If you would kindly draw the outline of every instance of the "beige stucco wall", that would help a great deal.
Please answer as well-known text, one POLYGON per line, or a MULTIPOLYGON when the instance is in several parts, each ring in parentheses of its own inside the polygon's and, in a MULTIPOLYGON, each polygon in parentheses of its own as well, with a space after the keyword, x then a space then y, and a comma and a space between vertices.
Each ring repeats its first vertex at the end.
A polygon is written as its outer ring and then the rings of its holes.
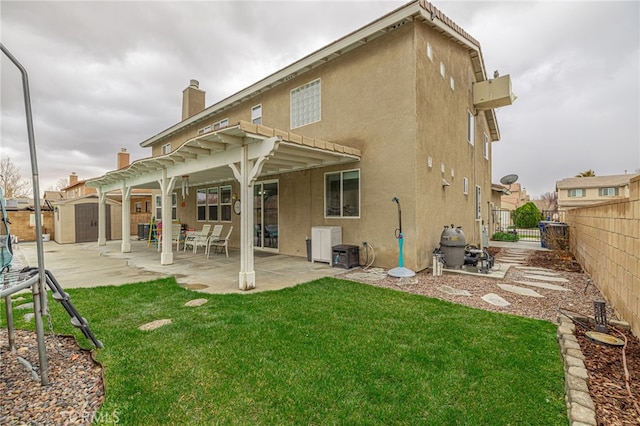
POLYGON ((631 181, 629 198, 624 200, 616 200, 592 206, 572 209, 567 212, 567 222, 570 227, 571 250, 606 298, 620 316, 631 324, 634 334, 640 337, 640 176, 631 181))
MULTIPOLYGON (((361 149, 361 161, 343 166, 309 170, 265 178, 279 181, 279 251, 284 254, 306 256, 305 236, 310 236, 312 226, 342 226, 343 244, 359 245, 366 240, 376 251, 376 266, 390 267, 397 266, 398 246, 394 231, 398 226, 398 211, 392 197, 400 198, 402 209, 402 225, 405 236, 405 266, 419 271, 429 266, 433 249, 438 246, 443 225, 452 223, 463 226, 469 242, 480 242, 475 219, 475 184, 482 188, 482 215, 488 218, 491 198, 491 163, 483 157, 482 133, 489 133, 484 113, 477 114, 475 124, 475 146, 467 142, 467 110, 473 110, 470 84, 471 64, 468 51, 421 22, 412 22, 322 65, 157 143, 152 149, 154 155, 159 155, 161 146, 171 141, 173 150, 196 135, 198 129, 224 119, 233 124, 240 120, 250 121, 251 107, 262 104, 262 123, 267 126, 361 149), (324 218, 324 176, 328 171, 360 169, 360 218, 324 218), (321 121, 290 130, 290 90, 321 78, 321 121), (426 58, 426 40, 432 44, 434 52, 433 63, 426 58), (441 161, 446 165, 445 177, 452 185, 442 188, 441 161), (465 195, 462 190, 463 177, 469 178, 469 192, 465 195), (444 79, 440 75, 440 60, 444 63, 447 71, 444 79), (432 156, 433 168, 427 168, 427 156, 432 156), (450 75, 455 79, 455 90, 450 89, 450 75)), ((178 202, 178 216, 191 227, 201 228, 202 222, 196 222, 195 198, 196 188, 192 188, 183 208, 180 194, 178 202)), ((233 214, 232 223, 237 231, 231 237, 230 245, 237 247, 239 239, 238 217, 233 214)), ((239 192, 237 182, 229 182, 235 194, 239 192)))

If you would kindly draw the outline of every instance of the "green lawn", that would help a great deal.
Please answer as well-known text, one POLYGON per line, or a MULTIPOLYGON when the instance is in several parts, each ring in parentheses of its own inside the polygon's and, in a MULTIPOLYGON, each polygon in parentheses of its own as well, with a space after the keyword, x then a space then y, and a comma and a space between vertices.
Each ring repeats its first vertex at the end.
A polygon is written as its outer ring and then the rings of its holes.
MULTIPOLYGON (((102 411, 117 414, 121 425, 285 424, 374 424, 567 425, 564 397, 563 365, 556 340, 556 326, 548 322, 494 313, 358 283, 327 278, 283 290, 239 295, 206 295, 181 288, 171 279, 122 286, 69 290, 72 300, 105 347, 96 354, 105 367, 106 396, 102 411), (172 318, 172 323, 153 331, 140 331, 137 326, 161 318, 172 318), (195 298, 206 298, 209 302, 199 307, 184 307, 184 303, 195 298)), ((50 303, 57 333, 71 333, 67 315, 56 302, 50 303)), ((82 345, 90 346, 83 336, 75 330, 82 345)), ((16 317, 17 326, 26 327, 21 318, 16 317)))

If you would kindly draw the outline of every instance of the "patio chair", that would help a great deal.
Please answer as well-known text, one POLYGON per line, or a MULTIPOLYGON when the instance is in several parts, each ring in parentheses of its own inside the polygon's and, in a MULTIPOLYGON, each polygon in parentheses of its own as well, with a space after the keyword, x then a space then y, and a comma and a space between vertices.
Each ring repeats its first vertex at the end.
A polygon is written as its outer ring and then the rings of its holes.
POLYGON ((201 230, 189 234, 185 237, 184 246, 184 250, 185 252, 188 245, 192 247, 194 254, 197 253, 197 247, 206 247, 206 243, 211 229, 211 224, 207 224, 202 226, 201 230))
MULTIPOLYGON (((171 244, 176 243, 176 251, 179 251, 180 247, 181 237, 181 229, 182 225, 178 223, 176 224, 172 224, 172 233, 171 244)), ((158 251, 162 251, 161 250, 163 235, 161 227, 158 232, 157 238, 158 242, 157 247, 158 251)))
POLYGON ((208 254, 210 245, 212 241, 216 241, 219 240, 223 229, 223 225, 215 225, 211 233, 207 239, 204 246, 205 248, 205 254, 208 254))
POLYGON ((229 230, 226 237, 215 240, 210 240, 207 246, 207 257, 208 259, 211 251, 211 246, 215 251, 219 248, 225 248, 226 257, 228 258, 228 242, 231 234, 233 230, 233 226, 230 226, 229 230))

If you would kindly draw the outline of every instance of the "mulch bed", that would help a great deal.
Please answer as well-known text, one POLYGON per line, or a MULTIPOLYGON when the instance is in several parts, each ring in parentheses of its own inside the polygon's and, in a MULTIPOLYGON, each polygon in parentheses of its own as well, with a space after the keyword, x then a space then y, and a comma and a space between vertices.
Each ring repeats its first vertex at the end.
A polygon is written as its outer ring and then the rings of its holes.
MULTIPOLYGON (((589 388, 592 399, 596 407, 596 419, 599 426, 628 425, 640 425, 640 359, 640 340, 629 331, 609 327, 609 334, 623 340, 622 333, 627 338, 627 345, 624 351, 626 360, 626 370, 623 361, 623 348, 595 342, 584 334, 588 331, 576 323, 576 336, 585 357, 585 363, 589 376, 589 388), (630 395, 627 389, 627 381, 629 385, 630 395)), ((556 270, 574 272, 582 272, 581 266, 569 252, 563 251, 537 251, 529 259, 529 263, 533 266, 543 267, 556 270)))

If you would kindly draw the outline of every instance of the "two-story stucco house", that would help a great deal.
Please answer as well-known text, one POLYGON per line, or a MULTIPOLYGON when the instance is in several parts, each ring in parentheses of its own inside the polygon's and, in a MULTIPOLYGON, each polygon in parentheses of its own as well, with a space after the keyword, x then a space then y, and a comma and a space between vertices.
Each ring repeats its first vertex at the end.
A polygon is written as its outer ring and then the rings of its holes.
POLYGON ((618 198, 628 198, 629 194, 630 180, 640 174, 624 174, 618 175, 579 177, 566 178, 556 182, 556 191, 558 195, 558 207, 565 210, 578 207, 582 207, 612 200, 618 198))
MULTIPOLYGON (((398 228, 398 212, 391 198, 398 197, 401 203, 405 266, 418 271, 429 267, 433 249, 439 245, 443 225, 452 224, 463 226, 469 242, 480 242, 479 222, 490 217, 492 195, 491 174, 491 144, 500 138, 495 109, 513 103, 509 75, 488 79, 479 43, 427 1, 413 1, 234 94, 205 108, 205 93, 194 80, 183 92, 183 120, 140 143, 151 149, 152 157, 133 162, 130 166, 87 182, 101 193, 122 189, 125 204, 132 187, 160 188, 156 216, 181 221, 196 229, 207 223, 235 226, 229 245, 240 249, 240 289, 254 287, 253 250, 269 250, 292 256, 306 256, 306 241, 315 226, 333 226, 341 228, 342 244, 359 245, 365 241, 376 249, 375 265, 388 268, 398 264, 398 245, 394 231, 398 228)), ((161 263, 174 261, 169 242, 162 249, 161 263)), ((131 250, 124 236, 123 250, 131 250)))

